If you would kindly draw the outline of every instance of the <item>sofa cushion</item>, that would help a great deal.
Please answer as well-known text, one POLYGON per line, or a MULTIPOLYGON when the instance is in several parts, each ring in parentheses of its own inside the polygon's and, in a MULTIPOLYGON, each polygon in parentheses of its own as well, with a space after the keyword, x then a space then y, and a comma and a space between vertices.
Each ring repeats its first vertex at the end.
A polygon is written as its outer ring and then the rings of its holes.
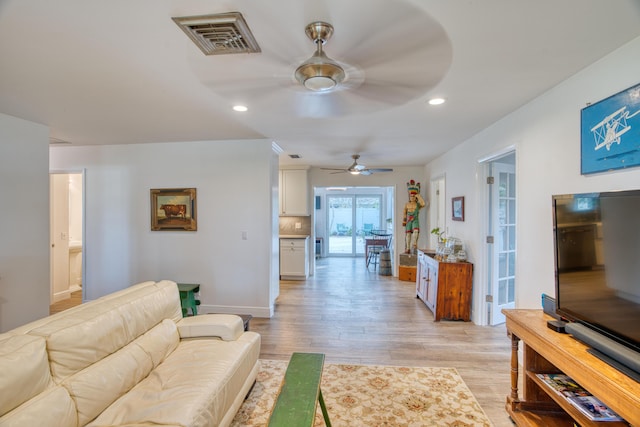
POLYGON ((217 339, 202 339, 181 341, 177 348, 154 370, 128 393, 120 398, 89 425, 91 427, 133 425, 174 425, 195 427, 218 426, 238 395, 257 363, 260 349, 260 336, 253 332, 246 332, 237 341, 224 341, 217 339))
POLYGON ((142 380, 172 352, 178 345, 179 339, 175 323, 171 320, 166 319, 146 333, 115 353, 86 368, 64 381, 63 385, 68 389, 78 408, 78 417, 81 425, 93 419, 103 410, 142 380))
POLYGON ((166 319, 134 342, 150 356, 154 368, 158 366, 169 354, 175 350, 179 343, 179 338, 176 325, 172 320, 166 319))
POLYGON ((0 395, 0 416, 8 412, 42 392, 50 386, 51 378, 44 338, 24 335, 4 335, 0 338, 0 384, 2 388, 0 395))
POLYGON ((58 386, 53 386, 29 400, 23 404, 0 418, 0 426, 5 427, 32 427, 45 425, 48 427, 78 427, 78 422, 75 404, 64 387, 58 386))

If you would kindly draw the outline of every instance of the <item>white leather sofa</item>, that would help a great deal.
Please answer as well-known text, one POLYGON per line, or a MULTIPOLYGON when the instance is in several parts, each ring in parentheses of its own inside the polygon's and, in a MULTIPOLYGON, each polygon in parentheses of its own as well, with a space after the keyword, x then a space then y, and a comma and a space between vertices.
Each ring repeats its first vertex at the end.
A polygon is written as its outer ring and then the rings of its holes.
POLYGON ((159 426, 228 426, 253 384, 259 367, 260 336, 253 332, 245 332, 241 318, 233 315, 211 314, 182 318, 179 294, 175 281, 141 283, 121 291, 28 324, 0 335, 0 427, 159 426))

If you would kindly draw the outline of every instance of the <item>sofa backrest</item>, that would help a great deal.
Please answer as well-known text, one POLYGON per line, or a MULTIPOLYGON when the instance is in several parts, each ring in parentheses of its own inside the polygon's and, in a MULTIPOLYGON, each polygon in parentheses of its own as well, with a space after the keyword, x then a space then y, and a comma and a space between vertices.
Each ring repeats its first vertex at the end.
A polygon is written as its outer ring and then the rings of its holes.
POLYGON ((149 331, 121 349, 84 369, 66 379, 62 384, 69 392, 77 407, 79 425, 83 425, 91 421, 120 397, 125 394, 138 383, 142 380, 177 347, 179 340, 176 324, 172 320, 166 319, 149 331))
POLYGON ((41 338, 23 335, 3 335, 0 340, 0 382, 2 389, 0 400, 0 416, 10 411, 45 390, 52 385, 52 381, 49 369, 45 340, 41 338))
MULTIPOLYGON (((61 412, 55 426, 69 426, 84 425, 143 378, 177 346, 179 337, 175 323, 182 318, 179 294, 176 283, 171 281, 142 283, 91 302, 18 328, 0 336, 0 383, 4 387, 0 400, 0 427, 38 425, 26 423, 24 417, 39 412, 32 409, 45 408, 52 398, 61 412), (8 389, 17 389, 16 393, 4 393, 5 383, 8 389), (32 406, 31 411, 20 411, 26 406, 32 406)), ((40 421, 49 418, 50 407, 40 415, 40 421)))
POLYGON ((138 289, 118 292, 96 302, 91 307, 71 312, 66 316, 55 319, 28 332, 31 335, 43 336, 46 340, 51 371, 54 381, 59 384, 68 377, 124 347, 165 319, 170 319, 176 322, 182 317, 179 294, 176 283, 169 281, 162 281, 150 286, 145 286, 138 289))
POLYGON ((6 334, 0 337, 0 382, 2 389, 0 396, 0 427, 29 427, 43 425, 43 419, 47 420, 46 425, 53 427, 77 427, 77 416, 75 404, 65 387, 55 385, 51 377, 47 358, 46 343, 43 338, 26 335, 16 335, 6 334))
POLYGON ((111 294, 109 294, 95 300, 89 301, 77 306, 37 320, 31 322, 18 327, 7 332, 9 334, 17 335, 18 334, 26 334, 42 325, 48 324, 57 319, 69 316, 74 316, 83 311, 89 311, 93 310, 93 306, 102 303, 102 301, 127 294, 127 293, 136 291, 143 288, 155 286, 156 282, 154 281, 146 281, 131 286, 111 294))

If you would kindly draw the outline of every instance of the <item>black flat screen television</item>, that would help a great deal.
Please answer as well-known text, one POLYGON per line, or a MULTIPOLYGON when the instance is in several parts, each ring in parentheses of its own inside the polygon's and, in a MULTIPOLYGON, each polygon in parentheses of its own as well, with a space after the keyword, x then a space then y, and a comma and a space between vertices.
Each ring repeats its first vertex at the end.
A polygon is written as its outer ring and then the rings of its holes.
POLYGON ((627 191, 557 195, 553 196, 555 267, 556 313, 566 320, 580 323, 640 353, 640 190, 627 191))

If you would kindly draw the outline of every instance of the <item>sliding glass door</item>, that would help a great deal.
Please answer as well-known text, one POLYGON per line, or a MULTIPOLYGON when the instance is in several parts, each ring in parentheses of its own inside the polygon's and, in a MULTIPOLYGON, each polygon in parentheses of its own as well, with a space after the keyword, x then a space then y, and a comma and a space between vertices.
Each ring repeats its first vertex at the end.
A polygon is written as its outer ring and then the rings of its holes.
POLYGON ((364 255, 364 236, 372 230, 382 229, 382 195, 356 195, 342 194, 340 195, 327 195, 327 208, 326 234, 329 238, 328 255, 333 256, 339 255, 344 256, 364 255))

